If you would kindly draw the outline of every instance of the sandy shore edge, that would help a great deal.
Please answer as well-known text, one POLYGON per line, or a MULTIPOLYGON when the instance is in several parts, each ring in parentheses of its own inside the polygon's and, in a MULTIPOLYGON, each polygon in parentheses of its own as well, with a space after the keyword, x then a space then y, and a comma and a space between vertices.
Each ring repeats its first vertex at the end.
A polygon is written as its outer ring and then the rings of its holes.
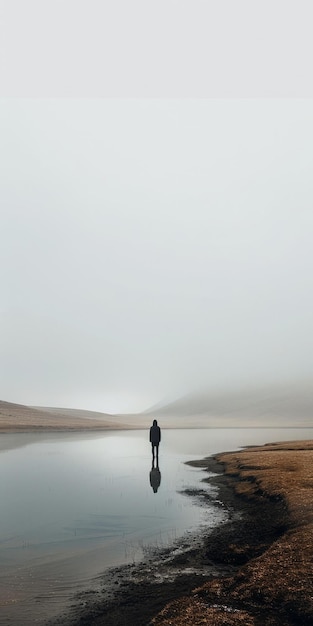
POLYGON ((313 624, 313 534, 312 496, 313 478, 313 441, 295 441, 247 448, 239 452, 219 454, 190 464, 206 469, 211 475, 205 480, 218 486, 219 494, 216 506, 223 506, 229 513, 227 522, 214 530, 181 542, 179 551, 169 550, 152 554, 142 564, 112 569, 97 580, 93 589, 79 597, 70 612, 49 624, 105 626, 121 626, 127 623, 139 626, 191 625, 234 626, 241 623, 247 626, 285 626, 299 624, 305 626, 313 624))

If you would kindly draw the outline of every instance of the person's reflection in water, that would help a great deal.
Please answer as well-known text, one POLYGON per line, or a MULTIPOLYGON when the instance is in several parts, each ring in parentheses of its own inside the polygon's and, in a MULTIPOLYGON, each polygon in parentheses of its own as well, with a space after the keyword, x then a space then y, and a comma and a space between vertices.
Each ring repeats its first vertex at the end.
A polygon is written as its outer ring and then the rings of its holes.
POLYGON ((152 468, 150 472, 150 484, 154 492, 157 493, 161 480, 161 474, 159 468, 159 446, 161 439, 161 430, 157 423, 157 420, 153 420, 153 424, 150 429, 149 434, 149 439, 151 444, 152 450, 152 468))
POLYGON ((157 493, 159 487, 161 482, 161 474, 159 469, 158 460, 157 461, 155 466, 154 462, 154 458, 153 457, 153 462, 149 477, 150 477, 150 484, 152 488, 154 493, 157 493))

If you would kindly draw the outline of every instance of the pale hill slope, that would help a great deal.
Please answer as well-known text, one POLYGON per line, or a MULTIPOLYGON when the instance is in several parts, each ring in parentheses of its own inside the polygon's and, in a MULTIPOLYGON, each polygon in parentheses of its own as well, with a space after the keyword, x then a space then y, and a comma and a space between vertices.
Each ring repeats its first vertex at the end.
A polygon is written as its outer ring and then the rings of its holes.
POLYGON ((105 413, 66 408, 34 407, 0 401, 0 432, 26 432, 30 430, 107 430, 148 428, 156 417, 162 428, 198 428, 205 427, 212 428, 251 427, 313 427, 313 384, 307 384, 280 385, 221 392, 204 391, 193 393, 162 406, 161 402, 141 414, 130 414, 110 415, 105 413))
POLYGON ((155 406, 144 413, 148 416, 153 416, 163 421, 169 420, 176 423, 188 421, 192 418, 195 425, 205 425, 209 427, 235 427, 239 426, 262 427, 313 427, 313 385, 307 384, 280 385, 221 392, 203 391, 185 396, 163 406, 155 406))
POLYGON ((0 432, 23 432, 31 430, 95 430, 114 429, 129 428, 129 426, 123 424, 122 420, 111 415, 98 413, 94 414, 89 411, 83 411, 67 409, 53 409, 41 407, 36 408, 4 401, 0 401, 0 432))

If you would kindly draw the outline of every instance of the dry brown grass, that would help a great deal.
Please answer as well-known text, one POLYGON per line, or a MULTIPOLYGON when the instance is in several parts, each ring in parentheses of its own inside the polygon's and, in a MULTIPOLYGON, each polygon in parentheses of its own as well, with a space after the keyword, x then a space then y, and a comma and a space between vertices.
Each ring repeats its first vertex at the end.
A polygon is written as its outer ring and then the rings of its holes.
POLYGON ((208 626, 233 626, 237 624, 253 625, 268 624, 313 624, 313 441, 280 443, 246 449, 242 452, 219 454, 217 460, 224 464, 225 474, 233 480, 236 493, 241 497, 255 499, 274 499, 283 498, 286 505, 288 524, 285 533, 278 539, 260 556, 251 560, 239 569, 238 573, 233 577, 211 581, 194 591, 194 597, 184 598, 169 605, 150 623, 156 626, 174 625, 181 626, 204 624, 208 626))
POLYGON ((150 622, 155 626, 160 626, 166 624, 172 626, 181 626, 182 623, 191 626, 205 626, 209 624, 212 626, 237 626, 239 623, 245 626, 255 626, 254 618, 246 612, 234 609, 221 605, 210 606, 200 598, 183 598, 170 604, 155 618, 150 622), (182 622, 182 613, 184 616, 184 622, 182 622))

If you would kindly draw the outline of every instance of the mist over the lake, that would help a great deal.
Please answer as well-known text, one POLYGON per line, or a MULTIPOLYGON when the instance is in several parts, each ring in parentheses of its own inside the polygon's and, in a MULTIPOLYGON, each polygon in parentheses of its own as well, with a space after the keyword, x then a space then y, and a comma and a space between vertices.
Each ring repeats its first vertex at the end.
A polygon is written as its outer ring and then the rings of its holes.
POLYGON ((312 380, 312 286, 313 112, 310 100, 168 100, 25 99, 1 101, 1 304, 0 399, 31 405, 60 406, 111 412, 136 412, 163 400, 168 402, 201 388, 214 391, 278 384, 298 384, 312 380))

